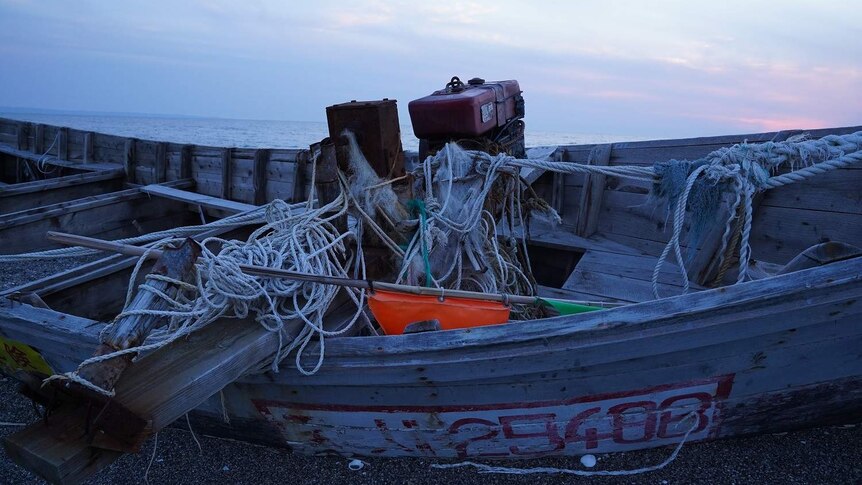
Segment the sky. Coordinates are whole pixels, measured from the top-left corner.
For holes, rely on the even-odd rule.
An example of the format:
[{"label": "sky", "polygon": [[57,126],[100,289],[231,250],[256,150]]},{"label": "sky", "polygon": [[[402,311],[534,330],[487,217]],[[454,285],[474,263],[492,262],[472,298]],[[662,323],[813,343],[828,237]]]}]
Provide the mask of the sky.
[{"label": "sky", "polygon": [[764,132],[783,129],[862,125],[862,1],[576,1],[484,2],[436,1],[139,0],[0,0],[0,106],[66,110],[165,114],[250,119],[325,121],[325,106],[355,99],[397,99],[403,121],[408,119],[406,103],[443,87],[450,77],[518,80],[525,96],[527,130],[665,137]]}]

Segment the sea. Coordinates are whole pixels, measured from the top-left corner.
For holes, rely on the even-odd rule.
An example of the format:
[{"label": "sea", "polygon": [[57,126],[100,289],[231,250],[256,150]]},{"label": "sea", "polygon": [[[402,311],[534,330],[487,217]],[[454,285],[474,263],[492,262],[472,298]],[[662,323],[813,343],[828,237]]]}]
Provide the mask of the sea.
[{"label": "sea", "polygon": [[[306,121],[257,120],[193,117],[162,115],[67,113],[29,112],[21,109],[0,109],[0,117],[54,125],[127,137],[152,140],[214,146],[229,146],[243,148],[305,148],[329,135],[326,122]],[[643,138],[622,135],[588,134],[540,131],[530,130],[528,121],[525,139],[527,147],[541,147],[563,145],[601,143],[638,140]],[[410,124],[401,124],[402,148],[413,151],[418,150],[418,140],[414,135]]]}]

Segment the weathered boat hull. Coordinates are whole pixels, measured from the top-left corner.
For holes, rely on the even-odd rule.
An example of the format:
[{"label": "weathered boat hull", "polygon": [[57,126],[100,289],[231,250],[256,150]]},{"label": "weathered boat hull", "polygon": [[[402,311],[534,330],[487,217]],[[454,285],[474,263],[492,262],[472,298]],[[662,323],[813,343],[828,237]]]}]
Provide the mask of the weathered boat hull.
[{"label": "weathered boat hull", "polygon": [[[390,337],[330,338],[323,368],[313,376],[301,376],[288,361],[279,372],[244,378],[230,385],[196,411],[192,420],[198,431],[293,449],[300,453],[370,456],[428,456],[442,458],[510,458],[624,451],[678,443],[690,430],[689,442],[857,419],[862,409],[860,297],[862,293],[862,257],[773,278],[590,314],[472,329]],[[55,312],[7,305],[0,307],[0,334],[35,346],[57,370],[66,370],[88,355],[100,326],[73,319],[55,320],[35,334],[28,331],[22,308],[48,318]],[[75,348],[45,345],[70,339],[80,343]]]},{"label": "weathered boat hull", "polygon": [[[862,306],[862,257],[761,280],[653,301],[652,270],[669,237],[664,213],[648,203],[649,183],[607,177],[532,173],[524,178],[560,212],[564,226],[542,235],[545,259],[557,279],[540,287],[559,297],[643,302],[600,312],[471,329],[397,336],[328,338],[324,366],[313,376],[300,375],[289,358],[279,372],[243,377],[209,399],[191,415],[196,431],[293,449],[301,453],[371,456],[427,456],[443,458],[510,458],[624,451],[694,441],[854,420],[862,418]],[[79,199],[81,191],[59,192],[78,179],[41,181],[44,185],[7,189],[7,194],[47,201],[40,209],[22,203],[0,218],[0,230],[17,236],[0,253],[49,248],[43,232],[53,228],[98,237],[131,235],[241,212],[274,198],[300,200],[306,192],[305,156],[298,151],[185,146],[91,134],[95,149],[69,142],[62,159],[79,168],[94,160],[116,171],[123,164],[126,182],[157,184]],[[116,256],[18,287],[20,293],[32,292],[58,312],[0,297],[0,337],[33,346],[56,372],[70,371],[93,353],[101,329],[119,310],[134,259]],[[756,214],[751,243],[755,260],[780,267],[813,245],[827,240],[857,245],[862,238],[862,200],[858,189],[862,170],[849,167],[768,192]],[[694,159],[732,143],[783,141],[798,131],[761,134],[557,148],[556,160],[601,165],[646,165],[673,158]],[[689,276],[699,290],[715,281],[723,224],[697,248]],[[17,142],[16,148],[4,148],[7,156],[33,158],[60,128],[34,126],[30,139],[19,122],[15,136],[0,132],[0,142]],[[669,265],[657,273],[661,295],[680,293],[679,267]],[[231,332],[212,332],[200,343],[231,346]],[[813,131],[813,137],[860,131],[862,126]],[[317,361],[314,348],[304,355],[307,368]],[[104,174],[77,178],[101,182]]]}]

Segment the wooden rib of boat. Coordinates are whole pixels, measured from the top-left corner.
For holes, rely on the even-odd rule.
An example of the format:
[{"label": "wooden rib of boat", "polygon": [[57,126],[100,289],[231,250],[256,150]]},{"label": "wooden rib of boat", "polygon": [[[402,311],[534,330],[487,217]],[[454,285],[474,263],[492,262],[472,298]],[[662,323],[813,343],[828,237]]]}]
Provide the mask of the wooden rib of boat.
[{"label": "wooden rib of boat", "polygon": [[[284,447],[310,454],[452,458],[511,458],[624,451],[678,443],[690,429],[690,442],[859,419],[862,414],[862,260],[852,246],[862,246],[862,167],[841,169],[765,193],[755,209],[751,246],[760,279],[728,287],[716,282],[719,229],[704,239],[689,269],[696,286],[684,296],[678,268],[667,264],[658,277],[662,299],[653,299],[651,277],[656,260],[671,234],[665,212],[648,201],[648,185],[605,176],[526,174],[535,189],[561,213],[563,226],[531,228],[529,241],[534,269],[544,295],[631,303],[611,310],[476,328],[395,336],[349,336],[328,339],[323,367],[310,377],[286,363],[280,372],[243,376],[204,401],[190,417],[198,432]],[[111,239],[223,217],[275,199],[300,200],[306,195],[305,157],[300,150],[256,150],[175,145],[0,120],[0,148],[7,168],[15,158],[33,158],[56,136],[68,145],[57,154],[69,175],[45,180],[38,191],[33,182],[0,186],[0,202],[20,197],[22,201],[3,206],[0,229],[3,254],[55,247],[43,237],[49,229]],[[71,371],[94,351],[101,328],[120,310],[133,258],[115,255],[4,292],[0,302],[0,337],[33,348],[54,371]],[[747,135],[558,147],[552,156],[559,161],[605,165],[649,164],[670,159],[694,159],[734,143],[781,141],[801,130]],[[192,336],[188,344],[208,348],[238,345],[239,336],[215,329]],[[808,131],[810,137],[857,132],[862,126]],[[816,245],[806,265],[793,259]],[[317,360],[313,348],[303,358]],[[13,181],[5,167],[4,181]]]}]

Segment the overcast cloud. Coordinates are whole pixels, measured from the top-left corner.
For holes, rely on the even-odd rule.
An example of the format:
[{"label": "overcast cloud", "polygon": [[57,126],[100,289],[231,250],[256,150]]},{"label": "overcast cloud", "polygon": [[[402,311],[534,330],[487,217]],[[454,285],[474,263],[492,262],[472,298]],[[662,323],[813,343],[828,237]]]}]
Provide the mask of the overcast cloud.
[{"label": "overcast cloud", "polygon": [[0,106],[52,109],[175,114],[238,118],[323,121],[325,106],[353,99],[396,98],[406,120],[406,102],[443,86],[450,76],[519,79],[526,99],[528,128],[550,131],[651,136],[687,136],[862,124],[862,9],[857,2],[731,1],[588,2],[326,1],[108,1],[0,0]]}]

